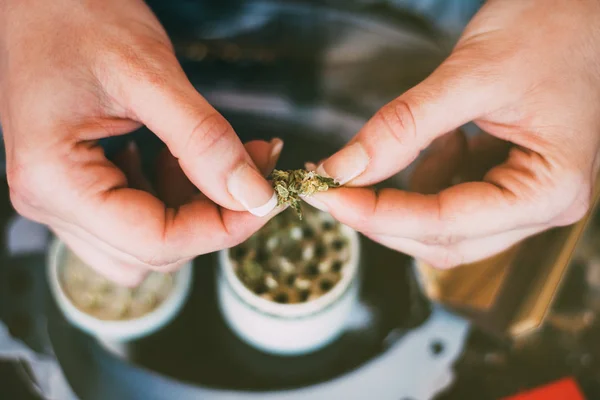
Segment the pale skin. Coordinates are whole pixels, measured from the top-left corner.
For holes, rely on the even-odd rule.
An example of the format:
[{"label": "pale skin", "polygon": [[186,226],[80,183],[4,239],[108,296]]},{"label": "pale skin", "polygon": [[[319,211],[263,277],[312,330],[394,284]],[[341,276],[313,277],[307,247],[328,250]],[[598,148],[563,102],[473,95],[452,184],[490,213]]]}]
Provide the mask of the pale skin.
[{"label": "pale skin", "polygon": [[[263,177],[273,168],[281,149],[282,141],[241,143],[230,125],[193,88],[176,61],[170,43],[160,24],[141,0],[58,0],[5,0],[0,3],[0,116],[7,148],[7,168],[12,202],[20,214],[47,225],[87,262],[117,282],[134,286],[148,270],[173,270],[195,256],[235,245],[246,238],[280,210],[274,208],[272,188]],[[596,0],[490,0],[472,21],[450,57],[426,80],[381,109],[347,146],[314,168],[349,186],[317,195],[307,200],[374,240],[439,267],[449,267],[495,254],[521,239],[551,227],[570,224],[582,218],[590,206],[593,180],[597,172],[600,132],[600,2]],[[128,148],[115,163],[107,161],[95,140],[128,132],[145,124],[167,144],[156,187],[151,188],[139,172],[136,148]],[[413,192],[388,189],[376,193],[368,187],[402,170],[433,142],[438,144],[416,169]],[[490,135],[469,142],[454,131],[471,120]],[[447,187],[455,174],[467,175],[469,182]],[[469,170],[459,165],[467,153],[473,162]]]},{"label": "pale skin", "polygon": [[[471,22],[449,58],[427,79],[382,108],[344,148],[317,166],[317,171],[334,177],[349,187],[318,194],[309,202],[331,212],[333,216],[380,243],[418,258],[436,267],[447,268],[491,256],[527,237],[552,227],[568,225],[580,220],[591,206],[593,185],[599,168],[600,117],[600,2],[596,0],[489,0]],[[428,185],[415,179],[416,186],[423,190],[411,192],[389,189],[376,192],[363,186],[372,185],[403,169],[435,140],[438,144],[416,172],[421,177],[439,181]],[[469,178],[467,182],[436,190],[448,184],[457,165],[467,154],[477,165],[469,165],[471,173],[483,166],[483,174]],[[468,141],[453,131],[471,120],[490,135]]]},{"label": "pale skin", "polygon": [[[31,219],[47,225],[85,261],[113,280],[126,285],[136,285],[149,270],[171,271],[195,256],[235,245],[257,230],[276,213],[274,191],[264,177],[274,166],[282,145],[280,140],[242,144],[230,125],[202,97],[189,82],[175,58],[169,39],[156,18],[142,0],[62,0],[50,2],[43,0],[5,0],[0,3],[0,112],[7,152],[7,170],[12,202],[18,212]],[[96,141],[101,138],[131,132],[144,124],[166,143],[169,151],[162,155],[158,187],[152,191],[141,176],[137,150],[130,147],[120,158],[120,168],[108,161]],[[197,195],[194,186],[203,194]]]}]

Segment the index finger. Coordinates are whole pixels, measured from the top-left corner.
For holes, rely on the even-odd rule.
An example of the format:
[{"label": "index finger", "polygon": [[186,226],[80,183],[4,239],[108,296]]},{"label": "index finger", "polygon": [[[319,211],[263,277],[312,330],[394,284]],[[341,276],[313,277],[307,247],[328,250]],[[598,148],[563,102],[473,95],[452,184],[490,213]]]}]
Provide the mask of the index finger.
[{"label": "index finger", "polygon": [[[121,70],[111,76],[104,76],[102,81],[117,81],[116,85],[108,87],[110,94],[124,107],[131,118],[143,123],[167,145],[171,153],[178,159],[183,170],[192,183],[209,198],[220,205],[232,210],[246,210],[258,216],[266,215],[275,207],[277,200],[273,189],[262,175],[231,126],[196,90],[186,77],[173,54],[153,54],[150,62],[143,57],[121,60],[110,60]],[[101,69],[99,73],[107,74]]]},{"label": "index finger", "polygon": [[[124,188],[113,191],[108,191],[102,196],[95,196],[91,199],[100,203],[95,205],[91,202],[82,204],[101,211],[103,215],[96,213],[86,220],[85,228],[91,230],[116,248],[134,256],[150,266],[165,266],[180,260],[215,251],[235,245],[256,231],[271,217],[281,209],[278,209],[264,217],[257,217],[245,212],[236,212],[221,208],[208,199],[199,197],[177,207],[167,207],[155,197],[145,191],[140,191],[130,188]],[[247,144],[249,153],[261,168],[269,168],[273,161],[272,153],[281,151],[282,141],[275,138],[272,142],[254,141]]]},{"label": "index finger", "polygon": [[[272,215],[257,217],[249,213],[224,209],[207,199],[195,200],[176,209],[166,208],[163,203],[150,194],[135,189],[123,188],[95,196],[82,203],[76,212],[76,217],[81,218],[85,216],[88,220],[85,226],[88,231],[121,251],[131,254],[145,264],[159,268],[183,259],[228,248],[242,241],[265,224]],[[278,212],[277,208],[272,214]]]},{"label": "index finger", "polygon": [[[103,157],[102,151],[90,151],[86,146],[76,146],[72,157],[48,160],[32,168],[23,169],[17,178],[18,187],[28,187],[29,192],[17,189],[13,198],[17,209],[34,219],[67,232],[81,230],[90,236],[90,240],[96,239],[149,267],[160,269],[184,259],[230,247],[242,241],[257,230],[281,209],[276,209],[266,216],[258,217],[246,212],[233,211],[221,208],[208,199],[195,200],[176,208],[168,208],[158,199],[145,191],[127,187],[126,175]],[[19,197],[19,192],[37,199],[33,203]],[[266,143],[261,150],[267,151],[271,146]]]},{"label": "index finger", "polygon": [[372,235],[382,235],[414,239],[425,243],[446,245],[469,238],[486,236],[505,231],[530,226],[536,226],[545,222],[539,211],[534,210],[535,205],[517,198],[511,193],[491,183],[485,182],[468,182],[451,187],[436,194],[421,194],[392,189],[385,189],[378,192],[368,188],[340,188],[317,194],[305,200],[319,208],[328,210],[335,218],[357,230]]}]

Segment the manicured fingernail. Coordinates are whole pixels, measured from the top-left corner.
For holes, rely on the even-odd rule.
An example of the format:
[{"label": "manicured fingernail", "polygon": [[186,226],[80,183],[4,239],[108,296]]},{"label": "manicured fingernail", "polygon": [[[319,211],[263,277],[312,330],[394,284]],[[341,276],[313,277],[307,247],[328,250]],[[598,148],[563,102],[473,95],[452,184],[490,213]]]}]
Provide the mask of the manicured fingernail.
[{"label": "manicured fingernail", "polygon": [[281,153],[283,146],[283,142],[282,140],[278,138],[274,138],[271,141],[272,148],[271,146],[270,160],[273,165],[275,165]]},{"label": "manicured fingernail", "polygon": [[357,177],[365,171],[369,162],[369,156],[361,144],[357,142],[342,149],[324,162],[319,165],[316,171],[318,174],[334,178],[341,186]]},{"label": "manicured fingernail", "polygon": [[267,215],[274,210],[277,205],[277,198],[274,192],[272,196],[266,203],[265,203],[261,206],[249,209],[248,211],[254,215],[260,217],[266,216]]},{"label": "manicured fingernail", "polygon": [[324,212],[328,212],[328,209],[326,205],[322,202],[316,199],[312,196],[301,196],[302,199],[307,203],[315,208],[316,208]]},{"label": "manicured fingernail", "polygon": [[228,180],[227,185],[228,190],[234,199],[243,205],[246,210],[256,216],[262,217],[270,213],[277,206],[277,199],[274,191],[267,181],[262,177],[260,173],[248,164],[243,164],[233,171]]}]

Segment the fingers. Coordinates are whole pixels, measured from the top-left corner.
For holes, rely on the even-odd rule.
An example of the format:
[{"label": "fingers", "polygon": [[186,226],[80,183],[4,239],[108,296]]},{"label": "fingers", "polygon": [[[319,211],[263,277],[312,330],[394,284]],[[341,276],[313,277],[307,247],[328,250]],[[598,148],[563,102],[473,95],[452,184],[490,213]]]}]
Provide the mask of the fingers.
[{"label": "fingers", "polygon": [[147,275],[149,270],[139,265],[134,265],[118,260],[111,256],[107,252],[100,249],[95,246],[89,241],[84,240],[79,237],[64,230],[55,230],[55,232],[60,239],[64,241],[68,248],[76,254],[84,263],[92,268],[105,277],[121,285],[129,287],[134,287],[140,284]]},{"label": "fingers", "polygon": [[[388,188],[379,192],[365,188],[340,188],[314,195],[305,200],[318,208],[328,210],[335,218],[381,243],[427,261],[436,266],[451,266],[473,261],[497,253],[520,240],[550,227],[570,224],[581,218],[588,207],[589,194],[580,195],[580,188],[586,185],[569,170],[556,168],[541,160],[538,154],[516,147],[508,152],[510,144],[487,137],[467,143],[474,156],[468,155],[468,170],[474,173],[473,177],[483,176],[483,181],[462,183],[437,191],[448,184],[448,178],[454,175],[457,169],[451,156],[465,153],[464,144],[448,142],[442,144],[448,151],[447,158],[435,159],[436,149],[416,169],[416,173],[426,178],[433,173],[433,184],[422,191],[431,194],[412,193]],[[499,161],[505,162],[486,171],[493,163]]]},{"label": "fingers", "polygon": [[[177,159],[166,149],[159,154],[157,162],[157,188],[159,197],[170,207],[178,207],[190,201],[194,198],[205,198],[191,182],[187,177],[181,168]],[[245,147],[251,157],[261,172],[265,177],[269,175],[273,169],[281,153],[283,146],[283,141],[277,137],[268,142],[256,140],[246,143]]]},{"label": "fingers", "polygon": [[158,197],[163,201],[167,207],[178,207],[191,201],[194,196],[198,196],[198,198],[204,197],[190,181],[181,168],[177,159],[172,155],[168,149],[164,149],[159,155],[156,164],[156,184]]},{"label": "fingers", "polygon": [[[83,229],[71,226],[70,229],[55,229],[56,233],[80,259],[104,276],[124,286],[136,286],[143,280],[149,270],[157,268],[110,245],[99,238],[89,234]],[[167,205],[179,207],[189,202],[196,195],[197,190],[186,177],[175,158],[166,150],[159,155],[158,165],[157,188],[159,195]],[[139,155],[136,146],[129,146],[126,150],[117,156],[115,162],[124,172],[128,179],[128,183],[134,187],[147,187],[149,183],[142,173]],[[268,169],[276,163],[283,144],[282,140],[274,139],[270,143],[262,141],[255,141],[248,143],[246,147],[258,166],[268,174]],[[171,262],[166,261],[157,269],[166,272],[177,269],[192,257],[188,257]]]},{"label": "fingers", "polygon": [[283,147],[283,141],[278,138],[274,138],[269,143],[257,140],[246,143],[245,147],[248,152],[263,175],[266,177],[271,174],[281,154]]},{"label": "fingers", "polygon": [[480,237],[539,224],[534,204],[520,200],[511,193],[489,182],[471,182],[457,185],[444,190],[435,195],[426,195],[391,189],[385,189],[379,192],[364,188],[341,188],[317,194],[305,200],[319,208],[326,208],[335,218],[357,230],[366,234],[392,236],[416,240],[431,244],[450,244],[469,238]]},{"label": "fingers", "polygon": [[467,240],[446,246],[438,245],[429,245],[415,240],[390,236],[372,235],[366,235],[371,239],[395,250],[405,253],[434,267],[442,269],[452,268],[457,266],[475,262],[495,255],[509,248],[515,244],[528,237],[536,234],[547,228],[546,226],[539,226],[530,228],[517,230],[480,238]]},{"label": "fingers", "polygon": [[465,136],[459,131],[444,135],[435,140],[416,164],[410,178],[409,186],[411,190],[424,194],[434,194],[454,184],[461,182],[478,181],[482,180],[488,171],[506,161],[511,144],[484,133],[475,136],[467,140]]},{"label": "fingers", "polygon": [[178,160],[183,170],[192,183],[211,199],[222,206],[232,210],[246,210],[258,216],[265,216],[276,207],[276,196],[271,186],[262,175],[247,152],[231,126],[195,89],[187,79],[174,58],[165,66],[156,67],[156,71],[146,65],[133,66],[137,73],[128,75],[119,82],[117,91],[126,101],[126,107],[135,118],[143,123],[166,143],[170,151]]},{"label": "fingers", "polygon": [[[129,287],[135,287],[141,283],[151,269],[146,265],[130,255],[122,252],[101,241],[78,228],[68,230],[64,229],[53,229],[56,235],[64,241],[70,250],[74,252],[84,263],[92,268],[105,277],[121,285]],[[178,269],[184,264],[192,259],[192,257],[176,261],[170,264],[161,267],[161,272],[170,272]]]},{"label": "fingers", "polygon": [[[371,215],[363,220],[373,222],[374,228],[358,222],[366,236],[386,246],[414,257],[438,268],[449,268],[483,259],[495,255],[527,237],[546,229],[545,225],[541,225],[498,233],[488,236],[478,237],[474,231],[471,237],[450,234],[444,237],[443,231],[438,231],[438,235],[432,236],[423,231],[410,233],[410,224],[418,225],[419,216],[407,210],[408,217],[396,216],[398,223],[390,223],[392,216],[382,216],[379,224],[373,221]],[[490,136],[480,135],[468,141],[459,130],[436,139],[414,169],[410,184],[411,190],[421,194],[434,195],[460,181],[468,174],[471,177],[482,177],[494,164],[505,160],[508,148],[506,144]],[[335,215],[346,214],[339,204],[332,205],[330,201],[321,202],[321,207],[333,207]],[[381,227],[388,228],[385,234],[372,234],[368,229],[377,229]],[[382,208],[395,209],[396,205],[383,206],[390,201],[385,199],[377,205]],[[406,194],[414,197],[415,202],[432,196],[420,196],[416,194]],[[346,189],[355,196],[359,189]],[[346,207],[352,207],[353,212],[360,213],[353,204]],[[330,193],[333,197],[338,195],[339,189]],[[422,214],[428,214],[426,208]],[[321,201],[325,196],[318,196]],[[395,236],[404,234],[408,237]],[[387,196],[384,191],[383,197]]]},{"label": "fingers", "polygon": [[[157,185],[161,194],[167,197],[169,202],[178,207],[177,211],[159,207],[154,213],[161,213],[162,224],[172,223],[165,228],[163,224],[163,247],[167,247],[167,251],[156,259],[143,258],[142,262],[163,270],[167,264],[171,264],[182,258],[187,258],[228,247],[238,243],[253,233],[268,220],[268,217],[258,218],[246,213],[221,210],[210,201],[201,199],[195,196],[195,189],[178,167],[177,160],[167,152],[161,155],[161,165]],[[270,142],[256,141],[248,143],[246,147],[260,169],[267,175],[277,161],[282,149],[283,143],[280,139],[275,139]],[[114,214],[121,212],[122,218],[126,218],[127,210],[121,206],[127,202],[130,209],[141,208],[147,209],[150,204],[158,201],[142,192],[131,191],[127,194],[128,188],[114,192]],[[128,251],[115,245],[116,241],[111,239],[111,244],[122,251]],[[174,248],[168,252],[169,242],[173,242]],[[130,227],[125,234],[134,234]],[[149,227],[148,234],[157,228]],[[120,232],[123,228],[112,228]],[[136,220],[142,210],[138,210]],[[150,222],[151,218],[142,218]]]},{"label": "fingers", "polygon": [[270,216],[256,217],[248,213],[221,209],[209,200],[197,200],[183,205],[176,210],[165,208],[162,202],[147,193],[127,188],[122,188],[103,192],[87,198],[74,211],[75,217],[92,235],[119,250],[132,255],[141,263],[151,269],[163,270],[169,265],[184,259],[230,247],[242,241],[268,221]]},{"label": "fingers", "polygon": [[[183,260],[236,245],[251,235],[282,209],[278,209],[263,217],[257,217],[249,213],[222,209],[209,200],[194,200],[175,209],[168,208],[158,199],[148,192],[127,187],[126,175],[104,158],[102,151],[84,146],[77,146],[72,149],[69,157],[47,160],[39,168],[33,167],[21,170],[19,174],[11,175],[14,205],[21,214],[48,225],[58,232],[70,232],[89,243],[96,242],[106,244],[101,250],[114,249],[114,253],[127,255],[126,263],[139,265],[145,268],[162,271]],[[101,271],[105,260],[98,257],[98,261],[93,260],[93,250],[85,249],[85,259]],[[270,154],[273,147],[266,144],[260,146],[264,154]],[[263,160],[269,160],[268,156],[262,155]]]},{"label": "fingers", "polygon": [[444,63],[427,79],[378,111],[353,139],[343,148],[320,165],[317,170],[321,174],[335,178],[342,184],[357,186],[370,185],[386,179],[407,166],[437,137],[453,130],[495,108],[499,102],[493,95],[498,94],[493,80],[488,77],[488,73],[465,57],[459,58],[455,56]]}]

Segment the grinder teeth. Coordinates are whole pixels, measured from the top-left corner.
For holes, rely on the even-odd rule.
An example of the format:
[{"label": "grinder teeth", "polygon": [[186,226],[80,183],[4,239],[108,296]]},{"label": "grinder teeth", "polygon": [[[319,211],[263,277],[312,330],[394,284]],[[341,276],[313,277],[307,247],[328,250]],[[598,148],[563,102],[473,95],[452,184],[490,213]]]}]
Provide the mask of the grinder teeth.
[{"label": "grinder teeth", "polygon": [[303,220],[287,216],[283,213],[274,218],[262,229],[245,242],[231,249],[229,255],[237,276],[244,285],[256,294],[268,300],[283,304],[301,303],[315,299],[327,293],[338,283],[345,272],[344,267],[349,257],[349,240],[342,232],[341,225],[328,214],[306,207]]}]

